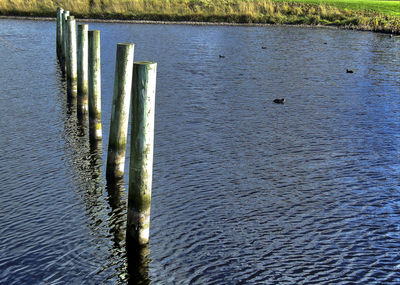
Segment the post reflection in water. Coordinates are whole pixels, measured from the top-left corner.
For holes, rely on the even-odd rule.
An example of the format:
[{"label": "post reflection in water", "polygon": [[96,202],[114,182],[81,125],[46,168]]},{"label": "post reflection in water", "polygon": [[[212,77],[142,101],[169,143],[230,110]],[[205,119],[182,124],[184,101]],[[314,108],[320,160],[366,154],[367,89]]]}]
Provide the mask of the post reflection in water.
[{"label": "post reflection in water", "polygon": [[126,248],[127,252],[128,270],[129,275],[128,280],[128,284],[150,284],[149,271],[149,265],[151,261],[149,257],[150,253],[149,244],[144,245],[140,245],[130,242],[128,239]]},{"label": "post reflection in water", "polygon": [[[66,115],[70,118],[68,119],[73,119],[75,122],[76,114],[76,98],[73,97],[68,95],[67,98],[66,111]],[[67,86],[67,93],[69,92]]]},{"label": "post reflection in water", "polygon": [[117,272],[118,284],[126,283],[133,284],[150,284],[150,279],[148,274],[150,261],[149,255],[150,251],[148,245],[144,247],[138,247],[126,241],[126,222],[127,200],[126,190],[123,178],[111,181],[106,181],[103,171],[103,145],[102,140],[91,139],[89,135],[88,115],[79,108],[78,98],[72,95],[63,70],[59,69],[61,89],[66,96],[61,100],[66,100],[64,112],[64,136],[71,159],[70,165],[77,180],[79,196],[84,203],[88,219],[87,226],[95,236],[102,236],[107,235],[112,243],[109,254],[105,257],[106,261],[103,270],[109,267],[115,267]]},{"label": "post reflection in water", "polygon": [[127,209],[126,196],[126,192],[123,179],[108,181],[106,187],[108,195],[108,202],[111,208],[110,219],[110,232],[113,236],[113,245],[115,250],[126,253],[128,280],[128,284],[150,284],[149,271],[150,257],[149,259],[150,250],[148,245],[144,246],[137,245],[131,241],[125,240],[126,236],[126,215]]},{"label": "post reflection in water", "polygon": [[119,180],[111,182],[107,182],[106,188],[108,196],[108,203],[112,211],[109,213],[110,219],[110,233],[113,237],[113,242],[114,248],[121,251],[124,247],[125,241],[125,234],[124,230],[125,225],[125,221],[126,205],[124,197],[125,189],[123,184],[123,180]]},{"label": "post reflection in water", "polygon": [[84,112],[83,113],[81,108],[79,108],[80,103],[79,102],[79,97],[77,100],[77,117],[78,135],[81,136],[86,136],[86,134],[88,127],[88,118],[87,113]]}]

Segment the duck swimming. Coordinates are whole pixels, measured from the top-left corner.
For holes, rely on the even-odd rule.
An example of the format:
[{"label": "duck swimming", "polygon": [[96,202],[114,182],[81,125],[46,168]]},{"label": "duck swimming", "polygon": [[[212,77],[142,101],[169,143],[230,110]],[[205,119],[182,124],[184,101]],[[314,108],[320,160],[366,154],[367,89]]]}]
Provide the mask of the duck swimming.
[{"label": "duck swimming", "polygon": [[354,73],[353,70],[346,69],[346,73]]},{"label": "duck swimming", "polygon": [[285,98],[283,98],[277,99],[279,98],[273,100],[273,102],[277,104],[284,104],[285,100]]}]

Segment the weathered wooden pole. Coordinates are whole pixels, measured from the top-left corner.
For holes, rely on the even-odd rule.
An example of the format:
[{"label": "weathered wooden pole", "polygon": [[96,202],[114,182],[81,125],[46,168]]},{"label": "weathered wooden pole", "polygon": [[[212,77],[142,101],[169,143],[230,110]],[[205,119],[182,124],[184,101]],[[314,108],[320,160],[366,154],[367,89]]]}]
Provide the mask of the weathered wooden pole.
[{"label": "weathered wooden pole", "polygon": [[78,96],[77,103],[78,113],[83,114],[88,114],[88,26],[89,25],[85,24],[78,25],[77,38],[77,77],[78,75],[77,90]]},{"label": "weathered wooden pole", "polygon": [[57,8],[57,15],[56,34],[56,46],[57,56],[60,60],[62,56],[62,48],[61,50],[62,44],[62,19],[64,10],[61,8]]},{"label": "weathered wooden pole", "polygon": [[62,67],[64,72],[66,71],[66,67],[67,47],[67,38],[68,40],[67,33],[67,19],[70,13],[69,11],[64,11],[62,16],[63,16],[61,20],[62,24],[62,41],[61,45],[62,49],[62,58],[63,62]]},{"label": "weathered wooden pole", "polygon": [[142,246],[147,244],[149,240],[152,178],[153,155],[154,133],[155,97],[156,83],[156,73],[157,63],[149,62],[135,62],[133,66],[132,93],[132,106],[130,162],[128,198],[127,231],[127,243],[130,246],[137,245]]},{"label": "weathered wooden pole", "polygon": [[77,94],[77,54],[76,31],[76,22],[73,16],[68,16],[67,24],[68,24],[67,32],[68,36],[68,45],[67,52],[68,50],[67,71],[67,75],[68,93],[74,98]]},{"label": "weathered wooden pole", "polygon": [[119,43],[117,46],[115,72],[113,95],[112,108],[109,139],[107,159],[107,165],[106,174],[107,180],[112,180],[122,178],[124,174],[127,137],[131,94],[133,61],[134,55],[134,44],[124,43]]},{"label": "weathered wooden pole", "polygon": [[102,140],[101,110],[101,74],[100,51],[100,31],[96,30],[88,31],[88,37],[89,41],[88,48],[88,75],[89,117],[89,136],[91,141]]}]

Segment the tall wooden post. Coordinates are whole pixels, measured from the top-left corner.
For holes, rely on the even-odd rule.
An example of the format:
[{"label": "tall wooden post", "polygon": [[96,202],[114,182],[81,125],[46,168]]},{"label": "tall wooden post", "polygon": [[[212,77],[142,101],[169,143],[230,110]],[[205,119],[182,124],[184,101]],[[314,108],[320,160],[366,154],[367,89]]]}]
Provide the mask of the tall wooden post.
[{"label": "tall wooden post", "polygon": [[88,26],[89,25],[85,24],[78,25],[77,38],[77,68],[78,72],[77,77],[78,75],[77,89],[78,97],[77,102],[78,114],[88,114]]},{"label": "tall wooden post", "polygon": [[134,45],[119,43],[117,46],[115,72],[113,96],[112,109],[108,150],[106,175],[108,180],[112,180],[122,178],[124,174],[125,159],[129,116],[131,94],[132,80],[132,75],[134,52]]},{"label": "tall wooden post", "polygon": [[88,37],[89,41],[88,48],[88,69],[89,113],[89,135],[91,141],[102,140],[101,110],[101,73],[100,50],[100,31],[95,30],[93,31],[88,31]]},{"label": "tall wooden post", "polygon": [[68,57],[67,64],[67,75],[68,93],[74,98],[77,94],[77,54],[76,31],[76,22],[73,16],[69,16],[67,22],[68,26],[67,30],[68,40],[68,49],[67,47],[68,54],[67,59]]},{"label": "tall wooden post", "polygon": [[155,97],[156,85],[156,72],[157,64],[152,62],[135,62],[133,68],[132,91],[132,106],[130,164],[129,179],[128,202],[127,229],[127,244],[131,243],[141,245],[146,245],[149,241],[152,176],[153,156],[154,134]]},{"label": "tall wooden post", "polygon": [[60,60],[62,56],[61,44],[62,46],[62,19],[64,10],[61,8],[57,8],[57,15],[56,34],[56,46],[57,56]]},{"label": "tall wooden post", "polygon": [[64,11],[63,16],[61,20],[62,24],[62,35],[63,33],[61,46],[62,48],[62,57],[63,61],[62,68],[64,72],[66,72],[66,68],[67,52],[67,42],[68,38],[67,33],[67,19],[70,13],[69,11]]}]

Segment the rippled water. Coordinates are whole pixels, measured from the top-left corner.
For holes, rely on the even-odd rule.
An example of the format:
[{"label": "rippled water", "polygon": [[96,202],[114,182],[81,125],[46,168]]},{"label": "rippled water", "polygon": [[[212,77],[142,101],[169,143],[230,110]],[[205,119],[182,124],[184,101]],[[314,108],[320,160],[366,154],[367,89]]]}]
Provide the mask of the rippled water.
[{"label": "rippled water", "polygon": [[[66,100],[65,85],[55,57],[55,22],[0,20],[0,284],[112,284],[129,283],[185,284],[400,284],[400,38],[378,34],[338,30],[289,27],[241,27],[117,24],[90,24],[90,29],[100,29],[102,34],[102,100],[104,141],[102,146],[89,146],[86,127],[76,120],[76,111]],[[158,62],[155,148],[151,232],[150,246],[144,258],[127,262],[124,238],[126,202],[126,183],[115,190],[105,184],[104,173],[111,105],[115,51],[117,42],[135,42],[135,60],[153,60]],[[286,97],[285,105],[272,104],[272,99]],[[346,74],[346,68],[354,70],[353,74]]]}]

